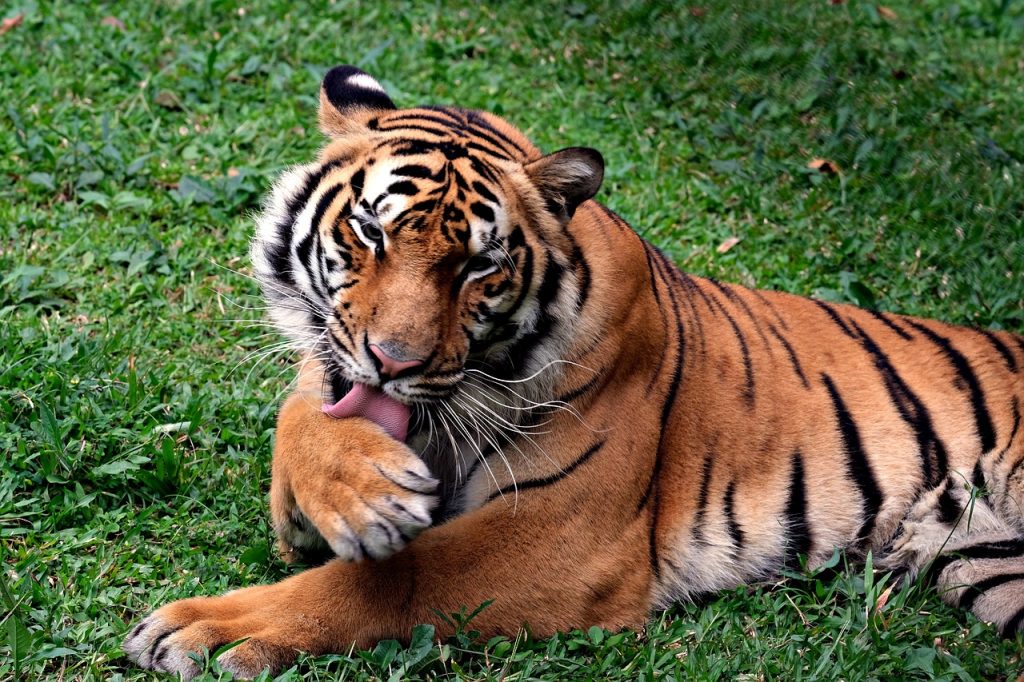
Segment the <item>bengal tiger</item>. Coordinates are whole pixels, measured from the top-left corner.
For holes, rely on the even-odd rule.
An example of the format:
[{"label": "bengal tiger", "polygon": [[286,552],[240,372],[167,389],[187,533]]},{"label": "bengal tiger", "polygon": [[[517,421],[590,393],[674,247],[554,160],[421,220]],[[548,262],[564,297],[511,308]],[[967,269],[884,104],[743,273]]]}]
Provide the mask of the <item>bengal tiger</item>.
[{"label": "bengal tiger", "polygon": [[297,390],[281,406],[272,465],[271,514],[286,559],[333,558],[275,584],[170,603],[131,629],[123,648],[140,666],[193,677],[200,669],[192,655],[244,640],[218,656],[221,667],[242,678],[284,667],[301,651],[319,655],[408,637],[413,625],[431,622],[442,636],[452,630],[438,614],[489,603],[472,623],[483,635],[514,634],[526,623],[536,636],[592,625],[616,629],[640,626],[652,609],[778,575],[785,567],[818,567],[840,547],[854,557],[872,553],[876,565],[928,575],[945,598],[1013,636],[1024,624],[1024,437],[1019,436],[1024,392],[1024,338],[733,285],[684,273],[612,211],[592,200],[603,180],[603,157],[591,148],[570,148],[544,155],[512,125],[490,113],[440,105],[398,110],[377,80],[351,65],[329,70],[320,88],[319,125],[329,139],[315,162],[284,171],[266,201],[250,253],[275,323],[304,349]]}]

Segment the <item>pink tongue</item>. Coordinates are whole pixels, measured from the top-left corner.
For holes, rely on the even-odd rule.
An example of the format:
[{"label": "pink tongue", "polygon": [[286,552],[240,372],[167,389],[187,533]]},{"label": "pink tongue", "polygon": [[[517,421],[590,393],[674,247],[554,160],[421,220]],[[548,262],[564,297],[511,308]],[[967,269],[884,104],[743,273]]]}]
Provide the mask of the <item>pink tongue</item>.
[{"label": "pink tongue", "polygon": [[410,416],[410,408],[388,396],[375,387],[359,383],[354,383],[352,389],[335,404],[323,404],[323,412],[332,417],[339,418],[360,416],[368,419],[379,425],[391,436],[397,440],[404,442],[406,438]]}]

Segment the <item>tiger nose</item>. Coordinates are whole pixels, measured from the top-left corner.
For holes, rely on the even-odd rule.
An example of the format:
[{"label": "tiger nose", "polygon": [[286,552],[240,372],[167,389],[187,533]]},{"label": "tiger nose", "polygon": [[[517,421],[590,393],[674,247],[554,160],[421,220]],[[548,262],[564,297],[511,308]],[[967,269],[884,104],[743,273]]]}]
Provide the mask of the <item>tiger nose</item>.
[{"label": "tiger nose", "polygon": [[382,376],[386,376],[390,378],[395,378],[405,371],[418,367],[424,364],[424,360],[420,359],[401,360],[391,356],[379,346],[375,344],[370,344],[370,349],[379,362],[380,366],[379,371]]}]

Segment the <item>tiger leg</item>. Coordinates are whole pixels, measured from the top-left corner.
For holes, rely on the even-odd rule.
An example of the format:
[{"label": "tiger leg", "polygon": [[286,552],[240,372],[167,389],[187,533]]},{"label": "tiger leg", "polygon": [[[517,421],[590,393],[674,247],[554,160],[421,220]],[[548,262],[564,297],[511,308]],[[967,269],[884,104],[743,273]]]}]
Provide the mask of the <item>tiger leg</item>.
[{"label": "tiger leg", "polygon": [[404,444],[389,438],[376,424],[361,418],[334,419],[322,413],[318,397],[299,391],[288,398],[280,412],[272,468],[271,515],[284,559],[316,564],[334,555],[345,559],[382,558],[396,552],[431,523],[431,512],[438,502],[437,483],[422,460]]},{"label": "tiger leg", "polygon": [[1006,636],[1013,636],[1024,627],[1024,537],[1019,528],[999,515],[984,490],[968,482],[960,475],[953,474],[940,485],[921,496],[909,513],[892,552],[882,563],[891,568],[909,568],[912,574],[923,572],[928,580],[936,585],[943,600],[952,605],[971,610],[979,619],[993,623]]},{"label": "tiger leg", "polygon": [[201,670],[189,654],[213,651],[228,643],[246,640],[218,657],[222,667],[240,677],[253,677],[265,669],[278,670],[292,663],[298,651],[319,654],[344,651],[353,645],[366,648],[382,638],[408,639],[413,624],[433,623],[442,637],[452,630],[440,616],[492,602],[472,620],[471,627],[486,636],[497,634],[513,635],[527,622],[533,634],[543,637],[562,629],[597,624],[611,629],[641,624],[651,604],[646,519],[610,521],[599,496],[570,505],[554,491],[534,489],[537,504],[520,507],[515,513],[499,499],[421,534],[406,549],[382,561],[346,562],[336,559],[272,585],[247,588],[216,597],[187,599],[169,604],[151,614],[132,630],[123,647],[131,659],[143,666],[192,678]]}]

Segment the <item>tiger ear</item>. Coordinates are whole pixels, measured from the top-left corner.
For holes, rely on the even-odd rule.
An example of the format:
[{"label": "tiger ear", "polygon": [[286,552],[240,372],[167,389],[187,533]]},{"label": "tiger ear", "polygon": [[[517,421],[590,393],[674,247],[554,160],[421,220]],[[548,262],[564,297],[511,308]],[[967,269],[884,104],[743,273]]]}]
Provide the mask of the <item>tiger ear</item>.
[{"label": "tiger ear", "polygon": [[562,220],[567,221],[571,218],[579,205],[596,194],[602,183],[604,171],[604,161],[602,155],[594,149],[582,147],[571,147],[547,155],[526,165],[524,169],[546,202],[548,209]]},{"label": "tiger ear", "polygon": [[320,89],[319,122],[321,130],[327,135],[340,136],[362,128],[373,115],[396,108],[380,83],[370,75],[353,66],[345,65],[332,68],[324,77]]}]

